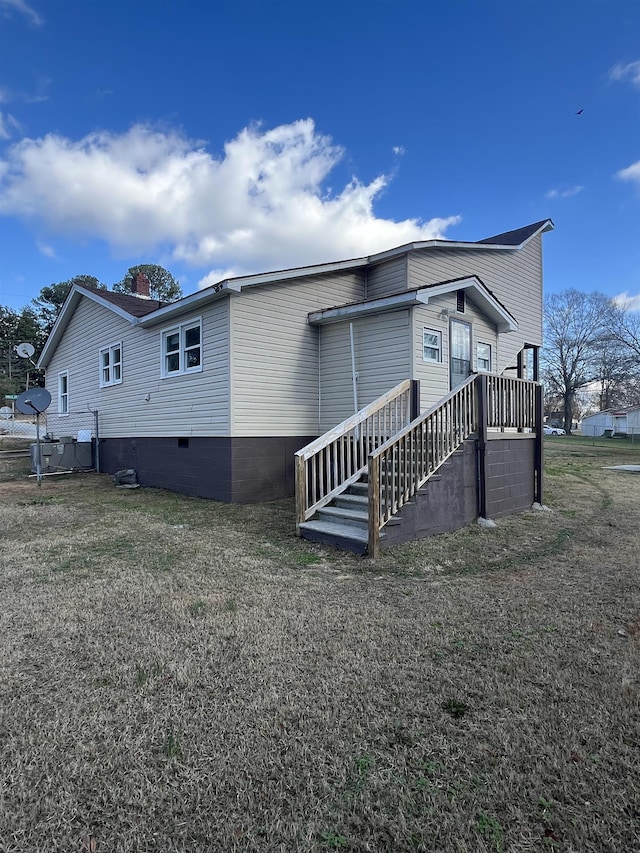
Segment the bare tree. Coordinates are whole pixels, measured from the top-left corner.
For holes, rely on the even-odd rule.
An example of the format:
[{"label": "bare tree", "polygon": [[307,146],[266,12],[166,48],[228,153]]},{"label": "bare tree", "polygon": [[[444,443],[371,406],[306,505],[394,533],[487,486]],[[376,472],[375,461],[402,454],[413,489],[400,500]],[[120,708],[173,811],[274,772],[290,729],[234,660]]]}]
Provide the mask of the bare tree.
[{"label": "bare tree", "polygon": [[563,425],[567,433],[571,431],[572,417],[576,392],[599,377],[596,366],[598,347],[606,331],[606,321],[610,304],[608,298],[599,293],[586,294],[573,289],[545,298],[545,340],[542,353],[544,377],[548,394],[562,400]]},{"label": "bare tree", "polygon": [[613,302],[610,311],[611,334],[637,361],[640,365],[640,310],[632,310],[629,303],[621,303]]},{"label": "bare tree", "polygon": [[623,344],[619,338],[609,332],[610,325],[608,319],[604,319],[605,330],[595,342],[593,364],[599,394],[598,409],[603,410],[629,404],[629,394],[635,383],[640,373],[640,360]]}]

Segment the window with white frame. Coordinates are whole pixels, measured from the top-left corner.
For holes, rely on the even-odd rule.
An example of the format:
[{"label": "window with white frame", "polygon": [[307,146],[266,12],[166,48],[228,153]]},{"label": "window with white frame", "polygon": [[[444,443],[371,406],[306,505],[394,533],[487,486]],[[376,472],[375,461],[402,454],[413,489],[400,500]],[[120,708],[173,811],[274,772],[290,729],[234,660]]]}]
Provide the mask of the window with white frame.
[{"label": "window with white frame", "polygon": [[120,342],[109,347],[106,347],[100,350],[100,387],[108,387],[122,382],[122,346]]},{"label": "window with white frame", "polygon": [[68,371],[58,373],[58,415],[69,415],[69,382]]},{"label": "window with white frame", "polygon": [[486,372],[491,372],[491,345],[487,343],[477,342],[476,348],[477,364],[477,371]]},{"label": "window with white frame", "polygon": [[179,325],[162,332],[162,367],[161,374],[163,378],[202,371],[202,324],[200,319]]},{"label": "window with white frame", "polygon": [[442,363],[442,332],[424,327],[423,330],[423,360],[429,362]]}]

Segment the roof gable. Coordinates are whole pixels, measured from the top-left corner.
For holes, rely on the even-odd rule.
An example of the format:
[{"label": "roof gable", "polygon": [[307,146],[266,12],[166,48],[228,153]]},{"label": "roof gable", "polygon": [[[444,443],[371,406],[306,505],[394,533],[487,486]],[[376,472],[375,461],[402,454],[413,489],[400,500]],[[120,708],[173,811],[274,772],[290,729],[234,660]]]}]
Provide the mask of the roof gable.
[{"label": "roof gable", "polygon": [[148,300],[124,294],[84,287],[74,284],[70,290],[42,351],[37,366],[44,369],[49,362],[61,338],[68,323],[82,298],[86,298],[111,311],[133,325],[137,323],[139,319],[158,310],[164,304],[156,300]]}]

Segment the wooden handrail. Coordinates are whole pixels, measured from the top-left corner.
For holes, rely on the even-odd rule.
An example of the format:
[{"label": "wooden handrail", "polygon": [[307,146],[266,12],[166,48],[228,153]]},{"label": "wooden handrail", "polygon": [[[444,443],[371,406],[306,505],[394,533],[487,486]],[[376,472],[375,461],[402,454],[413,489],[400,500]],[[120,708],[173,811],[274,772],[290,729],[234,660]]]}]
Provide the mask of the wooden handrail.
[{"label": "wooden handrail", "polygon": [[488,427],[538,428],[535,382],[490,374],[472,376],[391,438],[369,453],[368,463],[369,515],[369,555],[374,557],[378,555],[380,531],[393,515],[397,513],[470,435]]},{"label": "wooden handrail", "polygon": [[296,452],[295,456],[303,459],[307,459],[331,443],[337,438],[361,423],[374,413],[409,389],[411,384],[410,380],[405,380],[372,402],[362,409]]},{"label": "wooden handrail", "polygon": [[296,476],[296,520],[298,532],[300,525],[362,475],[367,467],[367,456],[371,451],[407,425],[411,416],[411,380],[405,380],[358,412],[307,445],[295,454]]}]

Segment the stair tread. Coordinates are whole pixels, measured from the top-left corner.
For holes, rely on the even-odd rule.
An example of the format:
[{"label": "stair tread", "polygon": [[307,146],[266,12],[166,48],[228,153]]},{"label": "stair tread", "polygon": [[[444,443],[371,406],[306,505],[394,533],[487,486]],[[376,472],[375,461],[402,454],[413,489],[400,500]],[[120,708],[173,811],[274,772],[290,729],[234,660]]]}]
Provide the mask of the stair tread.
[{"label": "stair tread", "polygon": [[357,482],[350,485],[349,488],[352,494],[359,492],[364,493],[364,494],[368,493],[368,483],[361,482]]},{"label": "stair tread", "polygon": [[324,507],[318,511],[318,515],[326,515],[339,517],[361,522],[368,523],[368,512],[364,511],[333,506],[329,505]]},{"label": "stair tread", "polygon": [[346,493],[346,492],[339,495],[334,498],[334,502],[343,501],[350,504],[361,506],[367,505],[368,501],[368,496],[365,494],[362,495]]},{"label": "stair tread", "polygon": [[300,525],[300,530],[312,530],[341,538],[354,540],[360,542],[368,542],[368,531],[360,527],[316,519],[304,523]]}]

